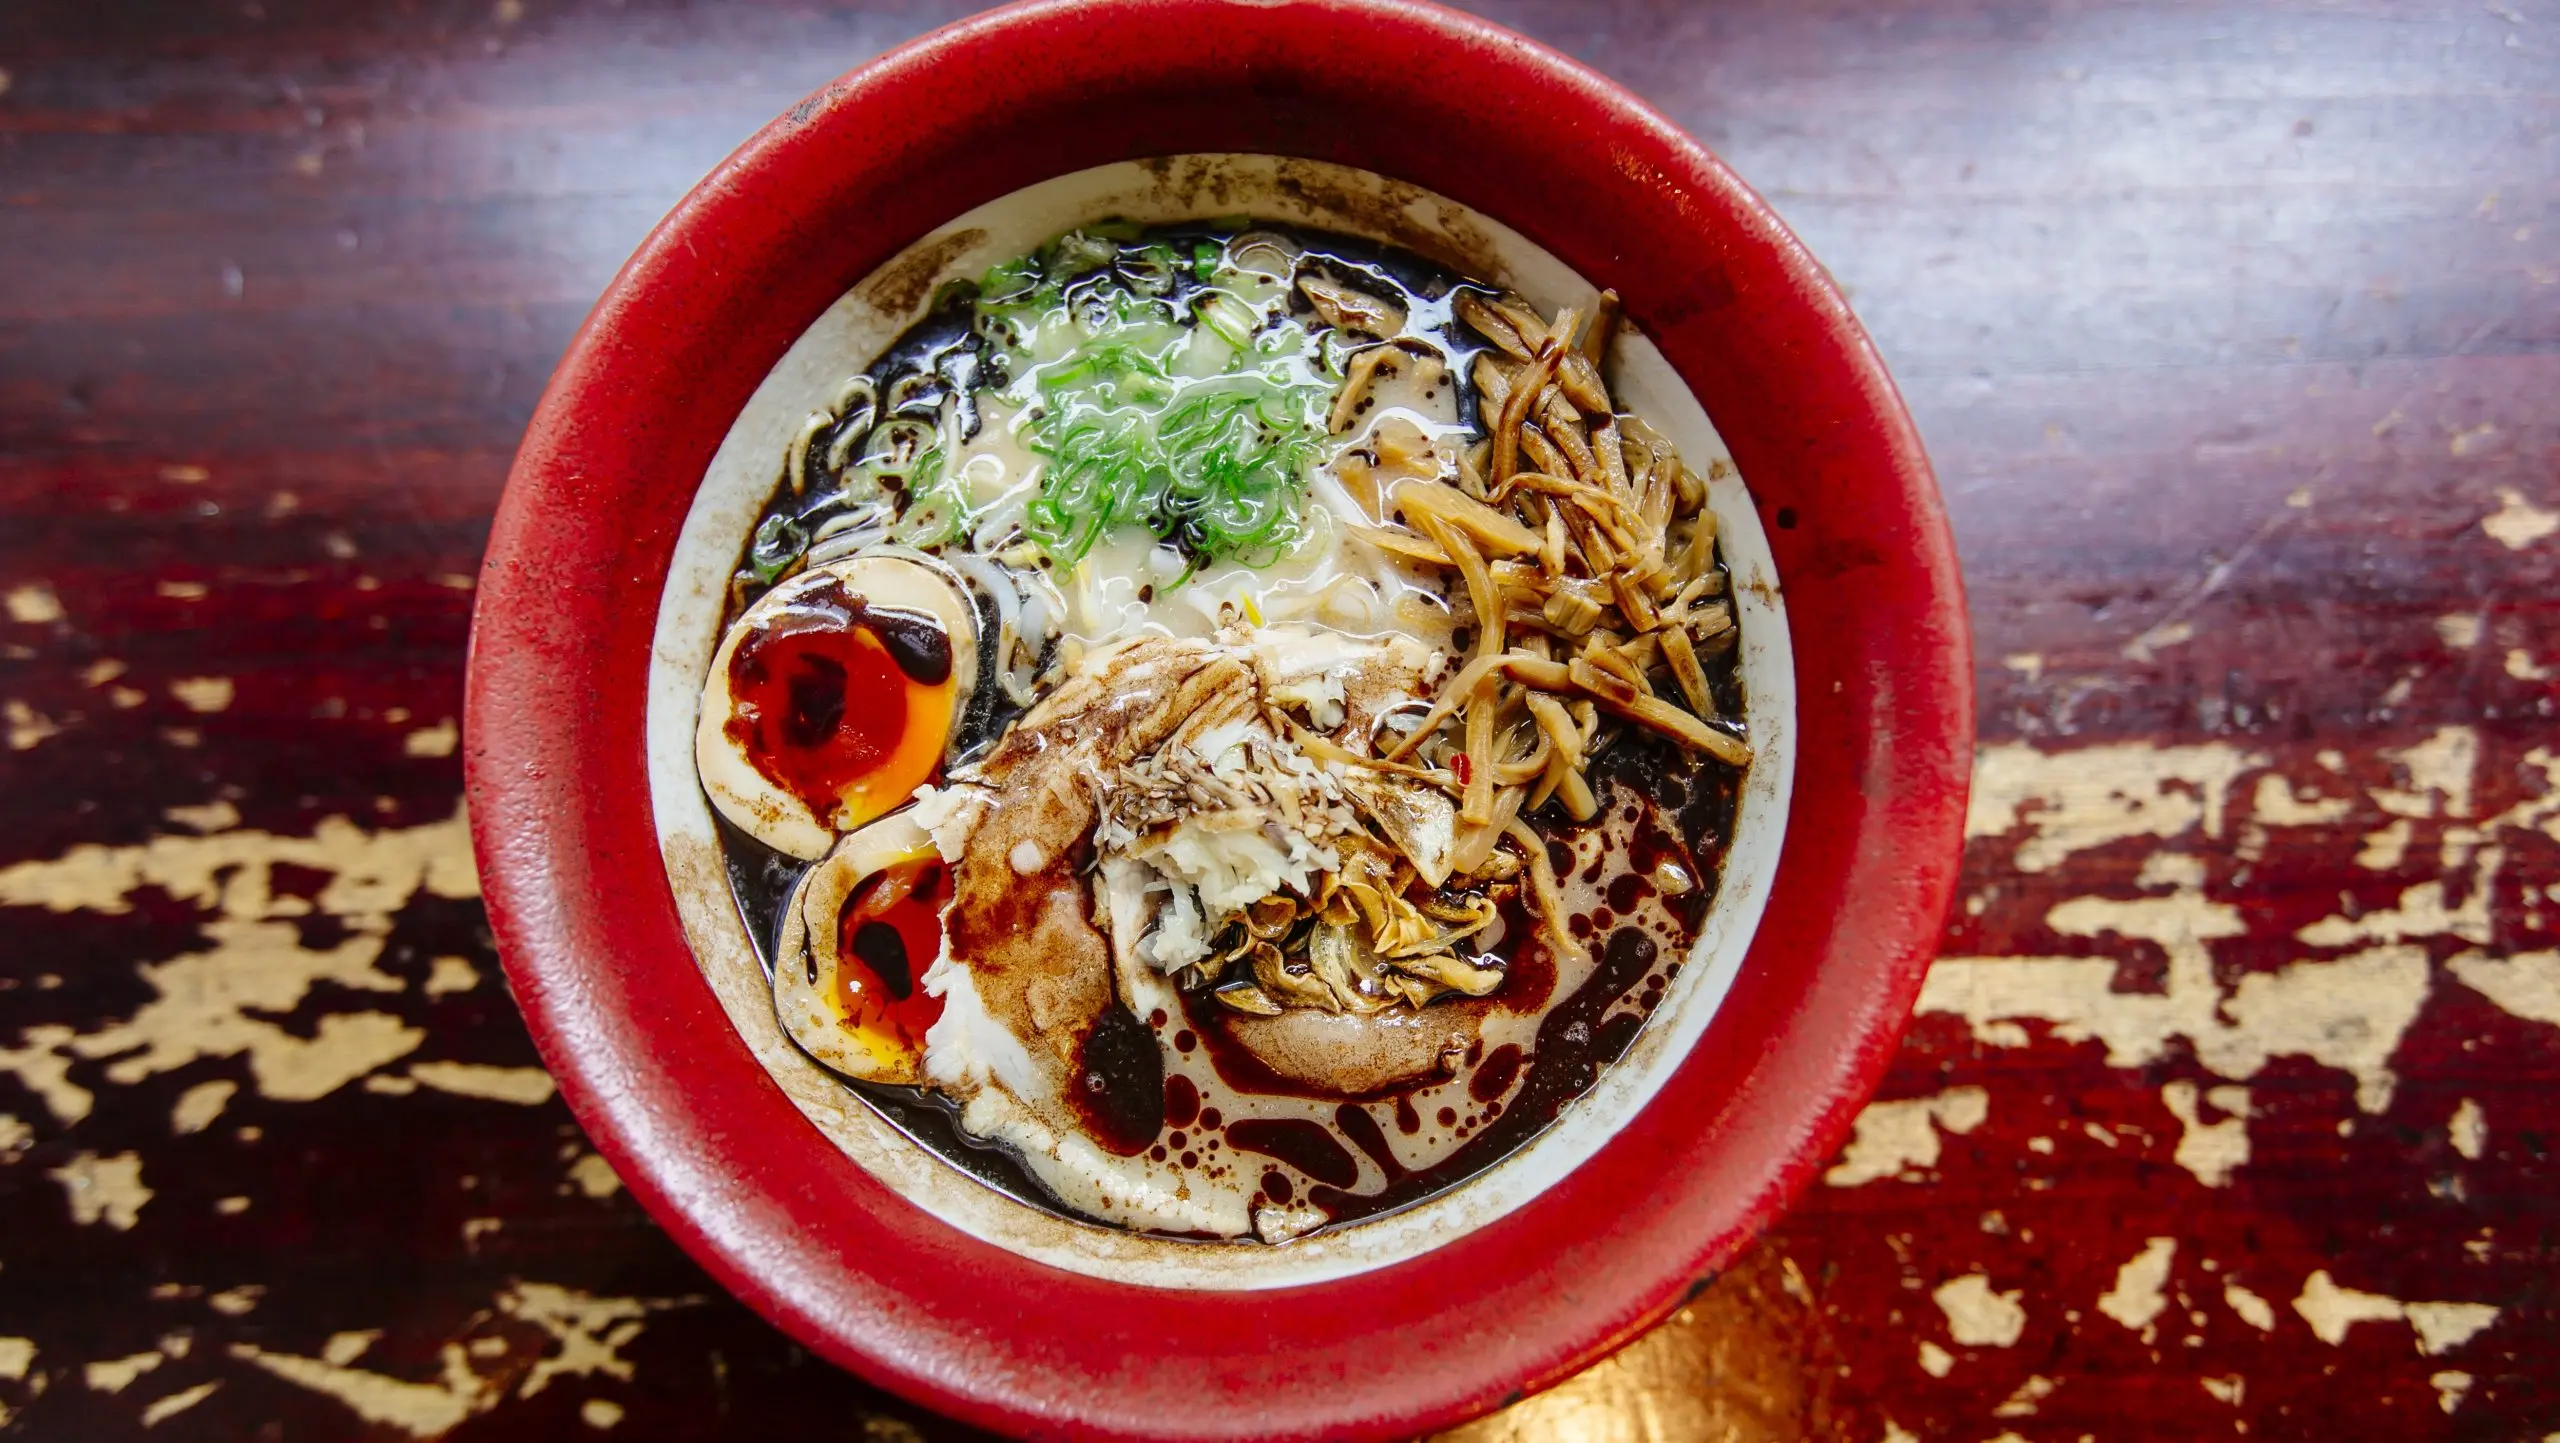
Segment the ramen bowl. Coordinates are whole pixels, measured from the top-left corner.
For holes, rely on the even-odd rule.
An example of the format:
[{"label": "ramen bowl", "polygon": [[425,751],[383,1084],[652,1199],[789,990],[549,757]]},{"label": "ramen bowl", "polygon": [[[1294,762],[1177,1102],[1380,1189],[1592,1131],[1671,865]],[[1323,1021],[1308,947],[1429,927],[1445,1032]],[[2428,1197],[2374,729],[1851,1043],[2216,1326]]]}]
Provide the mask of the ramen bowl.
[{"label": "ramen bowl", "polygon": [[[1885,1067],[1934,946],[1957,866],[1971,734],[1969,650],[1953,553],[1924,453],[1875,352],[1816,263],[1735,176],[1642,103],[1582,67],[1481,22],[1418,4],[1113,0],[1007,8],[915,41],[819,92],[755,137],[679,205],[611,285],[553,378],[509,481],[482,577],[467,695],[470,812],[494,931],[530,1029],[577,1116],[641,1202],[725,1285],[815,1351],[915,1400],[984,1426],[1038,1436],[1386,1437],[1454,1423],[1560,1379],[1657,1320],[1763,1230],[1829,1156]],[[1751,745],[1712,905],[1630,1041],[1547,1126],[1448,1188],[1286,1241],[1215,1241],[1108,1227],[991,1186],[791,1045],[776,1011],[692,751],[702,677],[720,643],[730,580],[804,415],[933,303],[941,283],[1096,220],[1177,225],[1236,215],[1379,243],[1500,284],[1546,314],[1610,287],[1624,300],[1612,384],[1702,471],[1741,630],[1734,661]]]}]

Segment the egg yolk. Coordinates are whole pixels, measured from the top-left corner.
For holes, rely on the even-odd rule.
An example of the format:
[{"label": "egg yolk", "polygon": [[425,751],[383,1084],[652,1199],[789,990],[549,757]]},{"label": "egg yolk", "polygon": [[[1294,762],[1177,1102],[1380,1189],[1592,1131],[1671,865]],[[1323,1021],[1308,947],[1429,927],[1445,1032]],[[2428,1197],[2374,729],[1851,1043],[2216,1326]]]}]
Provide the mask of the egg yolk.
[{"label": "egg yolk", "polygon": [[729,738],[762,776],[803,803],[822,824],[847,831],[895,808],[931,777],[943,759],[955,698],[950,640],[938,620],[917,611],[872,606],[833,583],[811,590],[742,638],[731,658]]},{"label": "egg yolk", "polygon": [[934,854],[900,863],[865,878],[848,898],[840,916],[836,985],[831,1000],[844,1025],[898,1055],[914,1057],[922,1051],[925,1033],[942,1014],[942,1000],[921,990],[922,973],[941,951],[942,913],[952,891],[949,868]]}]

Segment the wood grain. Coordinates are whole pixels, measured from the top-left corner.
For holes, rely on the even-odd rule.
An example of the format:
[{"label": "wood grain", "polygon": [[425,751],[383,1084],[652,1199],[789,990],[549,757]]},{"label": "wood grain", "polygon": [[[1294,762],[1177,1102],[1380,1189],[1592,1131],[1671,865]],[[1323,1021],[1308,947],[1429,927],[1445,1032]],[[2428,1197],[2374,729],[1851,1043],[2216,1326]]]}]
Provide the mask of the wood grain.
[{"label": "wood grain", "polygon": [[[1662,1329],[1587,1375],[1459,1435],[1473,1439],[2378,1437],[2535,1438],[2559,1429],[2560,741],[2560,5],[2500,3],[1541,2],[1479,7],[1626,82],[1726,156],[1834,268],[1904,387],[1941,470],[1975,609],[1984,736],[1962,909],[1885,1093],[1829,1176],[1774,1235]],[[389,1],[110,6],[29,0],[0,11],[0,1136],[0,1426],[36,1437],[963,1436],[809,1358],[713,1287],[620,1192],[551,1094],[506,997],[467,873],[453,732],[474,565],[514,442],[575,322],[654,218],[754,126],[848,66],[967,7]]]}]

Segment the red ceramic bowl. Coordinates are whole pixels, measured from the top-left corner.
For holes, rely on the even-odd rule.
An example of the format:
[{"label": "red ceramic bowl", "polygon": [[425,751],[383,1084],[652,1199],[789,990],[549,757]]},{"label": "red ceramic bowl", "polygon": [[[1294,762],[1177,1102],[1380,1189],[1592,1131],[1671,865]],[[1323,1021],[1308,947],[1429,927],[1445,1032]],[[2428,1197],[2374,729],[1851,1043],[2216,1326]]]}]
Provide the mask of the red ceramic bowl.
[{"label": "red ceramic bowl", "polygon": [[[756,136],[677,207],[611,285],[551,381],[501,504],[480,587],[467,696],[469,804],[489,911],[521,1008],[572,1109],[636,1195],[720,1281],[815,1351],[925,1404],[989,1427],[1042,1436],[1383,1438],[1454,1423],[1563,1378],[1659,1319],[1771,1222],[1833,1150],[1886,1065],[1936,942],[1959,857],[1971,735],[1970,657],[1955,557],[1922,446],[1872,346],[1811,256],[1722,164],[1631,95],[1565,58],[1463,15],[1412,3],[1065,0],[1000,10],[915,41],[814,95]],[[1061,173],[1170,151],[1257,151],[1354,165],[1426,187],[1505,221],[1584,275],[1605,279],[1713,418],[1748,484],[1786,594],[1797,689],[1795,787],[1763,922],[1708,1031],[1644,1107],[1580,1166],[1514,1210],[1434,1250],[1354,1277],[1249,1293],[1148,1288],[1042,1265],[937,1221],[824,1142],[742,1044],[687,949],[653,825],[642,740],[654,611],[694,489],[742,405],[812,319],[890,256],[971,207]]]}]

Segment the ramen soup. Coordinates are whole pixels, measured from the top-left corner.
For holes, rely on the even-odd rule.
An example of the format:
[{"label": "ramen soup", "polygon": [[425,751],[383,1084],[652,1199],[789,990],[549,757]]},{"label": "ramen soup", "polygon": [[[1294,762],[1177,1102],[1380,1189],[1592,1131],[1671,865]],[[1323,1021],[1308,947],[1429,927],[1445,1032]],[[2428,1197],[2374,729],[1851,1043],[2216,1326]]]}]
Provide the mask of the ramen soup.
[{"label": "ramen soup", "polygon": [[1611,393],[1614,293],[1554,313],[1374,242],[1234,221],[1158,228],[1094,224],[938,293],[927,314],[799,428],[731,585],[723,633],[703,682],[694,758],[788,1037],[931,1149],[1033,1206],[1155,1234],[1271,1245],[1424,1198],[1489,1167],[1556,1120],[1630,1045],[1682,965],[1717,885],[1749,746],[1735,661],[1737,625],[1704,478]]}]

